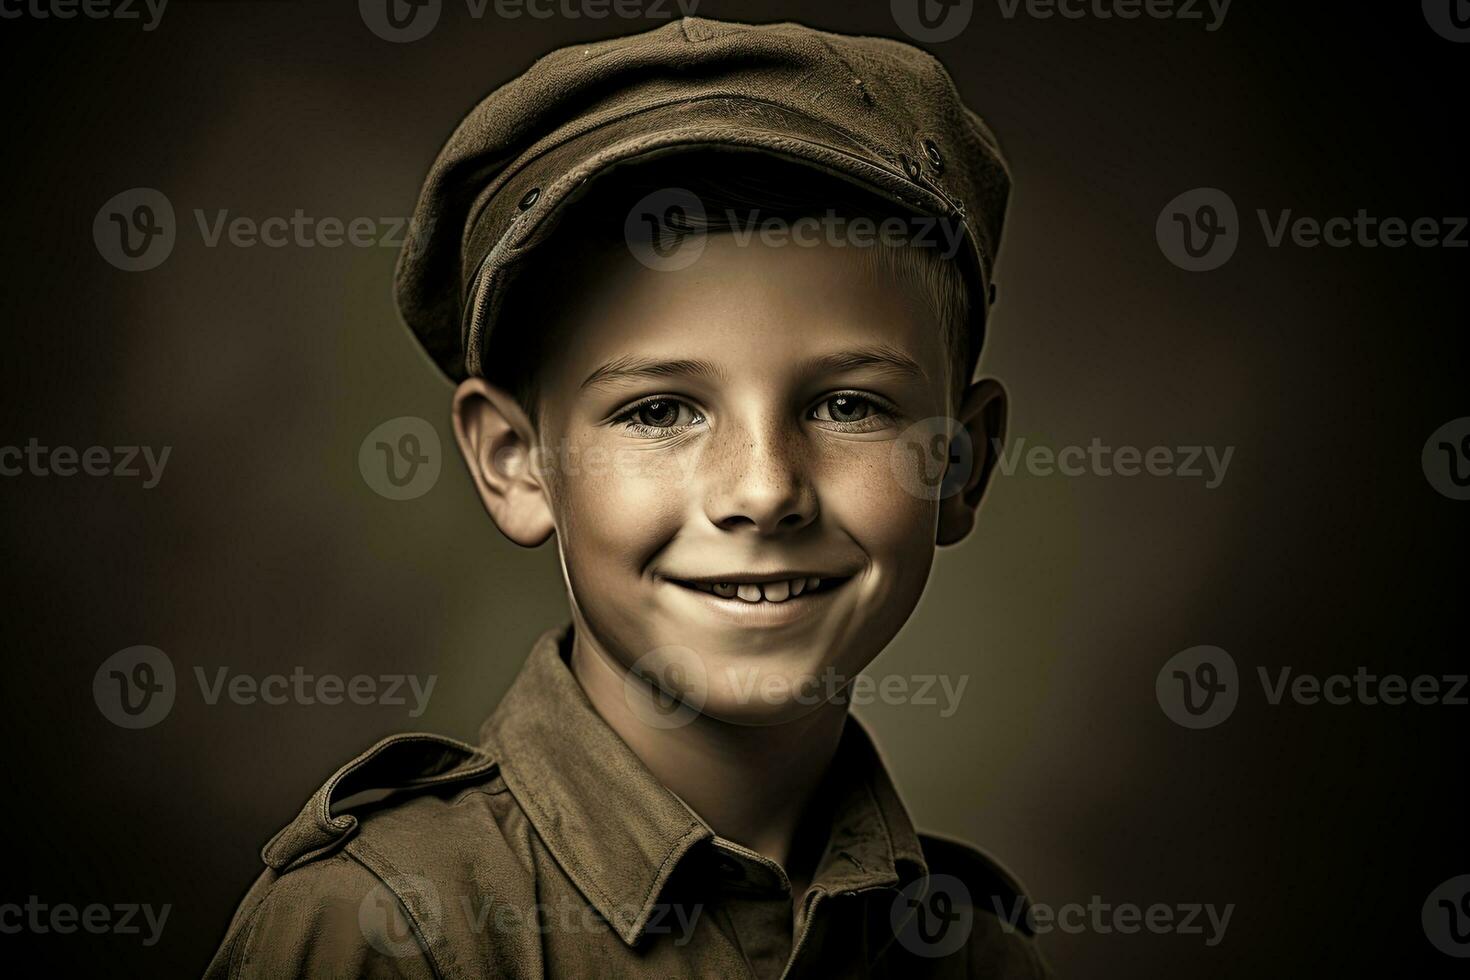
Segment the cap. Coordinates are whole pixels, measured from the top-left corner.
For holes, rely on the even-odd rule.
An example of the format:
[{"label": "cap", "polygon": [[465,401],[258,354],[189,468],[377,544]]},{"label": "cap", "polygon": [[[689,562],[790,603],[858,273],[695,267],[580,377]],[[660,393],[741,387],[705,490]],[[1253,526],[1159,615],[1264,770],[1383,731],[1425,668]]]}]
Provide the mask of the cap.
[{"label": "cap", "polygon": [[615,167],[691,150],[736,149],[771,154],[856,183],[911,211],[962,225],[961,260],[980,301],[971,301],[971,368],[980,348],[1010,180],[994,134],[962,101],[946,69],[929,53],[897,40],[826,33],[796,23],[745,24],[686,17],[655,30],[556,50],[475,105],[442,148],[424,183],[399,257],[394,288],[401,316],[434,362],[453,380],[484,374],[488,338],[508,286],[538,245],[549,237],[560,209],[585,192],[595,177]]}]

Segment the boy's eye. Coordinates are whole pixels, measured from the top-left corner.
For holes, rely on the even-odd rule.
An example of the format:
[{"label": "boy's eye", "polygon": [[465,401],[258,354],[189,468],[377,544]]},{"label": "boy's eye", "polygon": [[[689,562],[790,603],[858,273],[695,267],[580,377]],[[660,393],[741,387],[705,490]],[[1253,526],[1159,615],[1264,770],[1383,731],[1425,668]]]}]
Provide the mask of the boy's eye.
[{"label": "boy's eye", "polygon": [[880,420],[886,410],[885,406],[878,404],[874,399],[854,393],[839,393],[825,398],[814,407],[812,417],[819,421],[829,422],[844,425]]},{"label": "boy's eye", "polygon": [[[848,423],[860,421],[868,416],[869,412],[875,408],[870,401],[852,395],[839,395],[828,398],[818,405],[818,417],[825,421],[844,422]],[[825,407],[826,415],[821,414]]]},{"label": "boy's eye", "polygon": [[689,404],[673,398],[655,398],[640,403],[626,410],[616,421],[627,424],[632,430],[664,430],[682,428],[703,421],[702,416]]}]

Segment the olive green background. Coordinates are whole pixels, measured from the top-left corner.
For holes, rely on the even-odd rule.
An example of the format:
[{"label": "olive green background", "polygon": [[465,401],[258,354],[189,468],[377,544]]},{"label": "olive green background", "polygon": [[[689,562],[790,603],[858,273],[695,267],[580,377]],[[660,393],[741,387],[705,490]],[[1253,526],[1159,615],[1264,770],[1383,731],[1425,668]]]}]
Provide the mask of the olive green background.
[{"label": "olive green background", "polygon": [[[1224,942],[1207,949],[1203,936],[1048,933],[1042,946],[1063,977],[1449,976],[1462,964],[1432,950],[1420,925],[1420,905],[1438,883],[1470,870],[1462,803],[1467,707],[1268,706],[1255,671],[1464,673],[1466,505],[1436,494],[1419,468],[1424,439],[1466,407],[1466,250],[1267,247],[1253,211],[1412,217],[1466,215],[1462,91],[1470,50],[1431,33],[1416,3],[1359,9],[1236,1],[1218,32],[1197,21],[1009,18],[982,1],[963,36],[932,47],[1000,137],[1016,174],[983,370],[1004,380],[1013,398],[1011,436],[1052,445],[1235,446],[1227,479],[999,476],[971,539],[940,554],[923,603],[872,672],[969,676],[959,712],[883,704],[862,708],[921,827],[969,839],[1002,857],[1040,903],[1236,904]],[[199,974],[259,864],[258,849],[335,767],[384,733],[418,727],[471,739],[538,634],[567,615],[554,550],[517,550],[485,518],[455,457],[426,496],[396,503],[372,492],[357,469],[359,443],[380,422],[405,414],[431,420],[449,450],[449,391],[397,321],[390,294],[392,248],[205,247],[192,212],[385,218],[406,215],[439,144],[476,99],[555,45],[659,26],[661,19],[473,19],[453,1],[428,39],[392,45],[368,32],[354,4],[173,2],[155,32],[118,22],[5,20],[4,368],[0,444],[173,446],[160,486],[116,478],[3,477],[7,862],[0,901],[173,904],[161,943],[146,949],[136,936],[0,935],[0,957],[27,948],[59,966],[145,977]],[[205,704],[193,670],[289,674],[298,664],[314,674],[438,674],[430,710],[415,720],[401,707]],[[1236,256],[1214,273],[1184,273],[1162,257],[1153,226],[1166,201],[1198,185],[1226,189],[1246,224]],[[1206,642],[1230,651],[1245,681],[1240,707],[1217,729],[1186,731],[1159,710],[1154,676],[1173,653]],[[139,643],[166,650],[179,674],[178,702],[157,727],[124,732],[98,713],[90,682],[105,657]],[[139,185],[163,190],[178,213],[178,244],[157,270],[119,272],[92,245],[93,215],[114,194]],[[698,14],[898,36],[886,3],[704,2]]]}]

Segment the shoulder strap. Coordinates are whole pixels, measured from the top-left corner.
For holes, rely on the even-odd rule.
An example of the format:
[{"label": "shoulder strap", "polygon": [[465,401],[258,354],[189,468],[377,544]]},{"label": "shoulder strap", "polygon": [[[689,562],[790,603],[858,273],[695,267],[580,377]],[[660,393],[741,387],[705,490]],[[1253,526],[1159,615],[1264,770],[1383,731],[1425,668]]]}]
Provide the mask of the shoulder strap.
[{"label": "shoulder strap", "polygon": [[405,791],[414,791],[485,776],[497,768],[497,761],[480,748],[447,737],[424,733],[406,733],[386,737],[336,771],[312,796],[297,816],[270,839],[261,852],[265,864],[280,874],[337,850],[357,831],[358,819],[348,810],[355,804]]}]

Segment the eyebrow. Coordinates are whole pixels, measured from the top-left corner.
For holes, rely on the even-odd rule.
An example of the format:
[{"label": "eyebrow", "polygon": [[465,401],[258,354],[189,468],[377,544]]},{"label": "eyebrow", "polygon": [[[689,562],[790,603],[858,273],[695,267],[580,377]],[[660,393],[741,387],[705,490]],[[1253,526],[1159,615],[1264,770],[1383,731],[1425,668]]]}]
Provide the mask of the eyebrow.
[{"label": "eyebrow", "polygon": [[643,379],[693,376],[723,378],[725,373],[710,361],[695,359],[660,360],[627,355],[623,355],[598,367],[581,384],[580,389],[611,386],[621,382]]},{"label": "eyebrow", "polygon": [[[613,386],[621,382],[646,379],[694,376],[726,380],[726,372],[710,361],[699,359],[681,359],[663,360],[624,355],[597,367],[580,385],[581,390]],[[804,374],[836,373],[861,369],[876,369],[881,372],[906,377],[927,378],[927,372],[912,358],[890,345],[876,344],[839,351],[809,359],[803,364]]]},{"label": "eyebrow", "polygon": [[833,373],[862,369],[877,369],[881,372],[906,377],[927,378],[927,373],[919,363],[898,349],[886,344],[876,344],[849,349],[811,359],[804,366],[812,374]]}]

